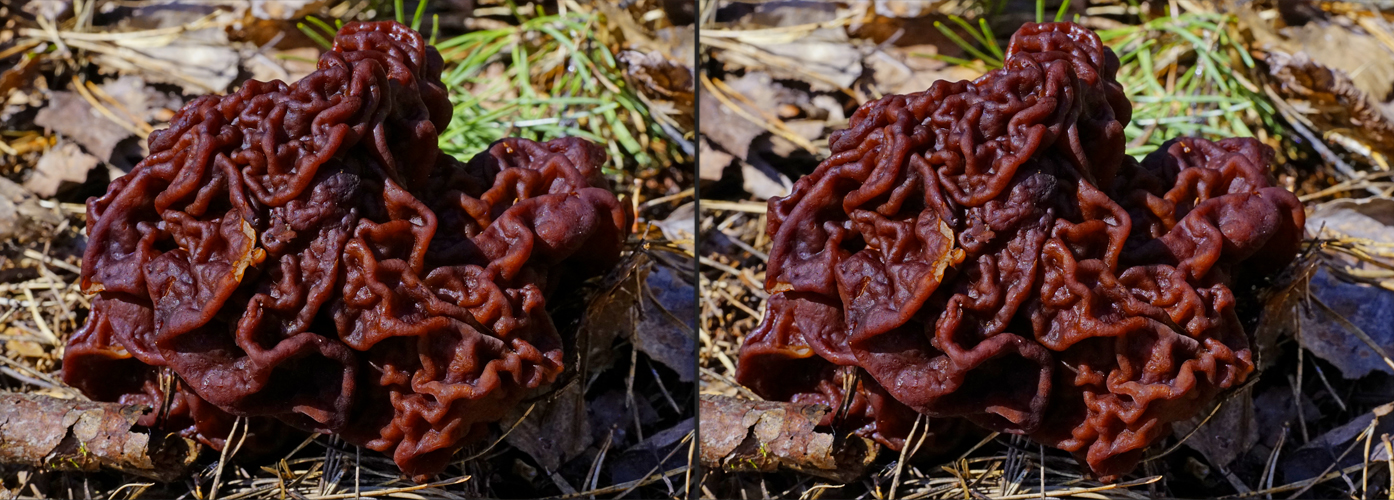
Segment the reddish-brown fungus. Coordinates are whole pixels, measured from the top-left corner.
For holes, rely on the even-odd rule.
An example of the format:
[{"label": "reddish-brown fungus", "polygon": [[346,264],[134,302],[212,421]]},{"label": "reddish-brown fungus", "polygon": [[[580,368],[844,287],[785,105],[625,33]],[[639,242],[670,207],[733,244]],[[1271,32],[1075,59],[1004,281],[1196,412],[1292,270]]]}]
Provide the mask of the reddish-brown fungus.
[{"label": "reddish-brown fungus", "polygon": [[817,400],[838,407],[847,375],[861,374],[852,421],[863,433],[897,447],[916,411],[934,417],[962,417],[993,430],[1021,434],[1073,453],[1098,476],[1109,480],[1134,468],[1146,447],[1168,433],[1172,422],[1192,417],[1221,391],[1241,384],[1254,368],[1249,342],[1235,312],[1234,279],[1240,272],[1271,273],[1292,260],[1300,242],[1304,213],[1298,199],[1268,181],[1272,150],[1251,139],[1176,139],[1138,163],[1124,154],[1124,130],[1132,109],[1115,77],[1120,62],[1094,33],[1071,22],[1024,25],[1012,38],[1004,66],[970,82],[938,82],[922,93],[886,96],[858,108],[847,128],[831,136],[832,155],[784,197],[769,200],[769,228],[773,243],[765,287],[773,294],[764,321],[743,344],[737,378],[763,396],[785,400]]},{"label": "reddish-brown fungus", "polygon": [[584,139],[559,139],[544,143],[506,138],[464,164],[438,151],[438,134],[450,121],[451,107],[440,79],[442,58],[419,34],[398,23],[348,23],[312,74],[293,84],[251,81],[232,95],[199,97],[179,111],[168,129],[151,134],[149,156],[88,205],[88,243],[81,276],[83,289],[96,295],[88,322],[68,343],[63,378],[96,400],[146,404],[155,409],[140,423],[170,428],[220,448],[236,414],[253,418],[253,435],[275,434],[280,421],[305,430],[332,433],[392,456],[403,471],[421,480],[442,470],[455,450],[477,439],[530,389],[549,383],[562,371],[562,342],[544,307],[551,292],[603,271],[617,261],[633,215],[610,191],[600,169],[605,153]]}]

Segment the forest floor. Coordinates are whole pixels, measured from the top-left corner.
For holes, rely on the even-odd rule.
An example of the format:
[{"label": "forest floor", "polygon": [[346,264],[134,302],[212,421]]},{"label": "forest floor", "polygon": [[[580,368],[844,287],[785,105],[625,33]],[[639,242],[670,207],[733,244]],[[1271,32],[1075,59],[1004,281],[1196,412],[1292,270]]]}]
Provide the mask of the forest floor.
[{"label": "forest floor", "polygon": [[707,0],[700,2],[700,79],[701,281],[699,368],[702,394],[756,398],[733,381],[739,347],[765,314],[764,268],[770,249],[764,200],[783,194],[828,155],[828,134],[844,127],[857,106],[883,95],[924,90],[935,80],[971,79],[999,64],[1006,37],[1024,22],[1045,18],[1070,19],[1095,29],[1124,62],[1118,76],[1135,108],[1126,134],[1128,154],[1140,157],[1177,136],[1254,136],[1279,152],[1274,177],[1308,206],[1307,237],[1301,257],[1265,291],[1244,290],[1264,305],[1254,333],[1261,370],[1147,451],[1148,458],[1135,472],[1107,485],[1085,476],[1072,456],[1014,436],[983,433],[948,454],[911,456],[882,450],[863,476],[847,483],[789,470],[763,473],[704,470],[702,495],[715,498],[1096,498],[1384,498],[1394,495],[1390,407],[1394,395],[1394,319],[1394,175],[1387,162],[1394,149],[1394,4],[1375,2],[1214,2],[1183,0],[1141,2],[913,1],[772,2]]},{"label": "forest floor", "polygon": [[694,243],[691,210],[695,143],[691,70],[694,57],[692,13],[654,0],[619,2],[460,0],[403,1],[376,0],[0,0],[0,341],[0,390],[80,401],[84,397],[60,382],[63,343],[84,323],[90,304],[77,285],[85,239],[85,199],[104,193],[110,181],[128,172],[145,155],[147,135],[165,124],[183,104],[202,94],[232,92],[249,79],[294,81],[310,72],[341,21],[396,19],[415,24],[442,52],[454,116],[440,143],[445,151],[465,161],[502,136],[544,140],[567,135],[584,137],[607,146],[606,175],[638,215],[622,264],[575,295],[555,298],[547,305],[565,339],[568,361],[584,350],[586,362],[569,368],[555,385],[533,395],[494,428],[487,439],[461,451],[447,471],[423,486],[402,478],[389,457],[345,443],[334,436],[310,435],[283,444],[283,455],[253,460],[205,449],[175,482],[151,481],[146,473],[71,470],[64,464],[0,466],[0,495],[9,498],[474,498],[686,497],[690,491],[695,429],[693,350],[696,324],[672,319],[693,317]]}]

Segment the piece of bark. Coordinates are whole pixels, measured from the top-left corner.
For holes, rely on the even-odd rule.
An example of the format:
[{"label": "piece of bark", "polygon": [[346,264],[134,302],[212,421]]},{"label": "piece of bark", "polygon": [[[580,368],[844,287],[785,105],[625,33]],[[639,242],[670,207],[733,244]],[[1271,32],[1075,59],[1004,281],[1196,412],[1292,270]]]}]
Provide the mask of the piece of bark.
[{"label": "piece of bark", "polygon": [[0,463],[29,465],[54,470],[94,471],[106,467],[163,482],[181,479],[198,454],[198,448],[195,442],[177,435],[164,436],[133,425],[148,407],[65,399],[33,394],[0,393]]},{"label": "piece of bark", "polygon": [[758,401],[703,394],[700,399],[701,443],[701,461],[703,466],[728,471],[772,472],[781,467],[840,482],[850,482],[861,478],[877,455],[878,447],[874,442],[856,435],[839,436],[817,425],[831,409],[821,404],[804,405],[784,402]]}]

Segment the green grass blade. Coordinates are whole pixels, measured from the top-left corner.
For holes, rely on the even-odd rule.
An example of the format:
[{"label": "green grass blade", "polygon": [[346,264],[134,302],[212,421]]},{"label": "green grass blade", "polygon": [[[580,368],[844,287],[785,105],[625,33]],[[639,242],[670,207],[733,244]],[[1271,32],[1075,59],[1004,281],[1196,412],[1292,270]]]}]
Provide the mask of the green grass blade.
[{"label": "green grass blade", "polygon": [[428,0],[420,0],[414,13],[411,28],[419,32],[421,21],[425,12]]},{"label": "green grass blade", "polygon": [[303,22],[296,23],[298,29],[327,50],[332,48],[332,44],[325,37]]},{"label": "green grass blade", "polygon": [[997,56],[998,60],[1005,60],[1005,54],[999,45],[996,41],[996,37],[985,18],[979,18],[979,23],[981,30],[987,41],[987,48]]},{"label": "green grass blade", "polygon": [[430,38],[430,44],[434,46],[436,42],[439,31],[439,14],[432,14],[432,30]]},{"label": "green grass blade", "polygon": [[316,16],[307,16],[306,20],[323,30],[331,36],[337,35],[337,29]]},{"label": "green grass blade", "polygon": [[995,61],[986,54],[971,45],[964,40],[941,22],[937,21],[933,24],[937,29],[957,45],[975,57],[981,59],[985,62]]}]

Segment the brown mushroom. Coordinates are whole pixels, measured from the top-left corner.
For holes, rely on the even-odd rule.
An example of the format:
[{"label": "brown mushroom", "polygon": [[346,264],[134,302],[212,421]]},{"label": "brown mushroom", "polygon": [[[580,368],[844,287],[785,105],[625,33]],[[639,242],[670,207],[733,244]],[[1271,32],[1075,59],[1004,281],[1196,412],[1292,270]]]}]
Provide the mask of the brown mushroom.
[{"label": "brown mushroom", "polygon": [[234,414],[342,436],[348,440],[391,455],[403,471],[421,481],[443,469],[453,452],[480,437],[529,390],[552,382],[562,370],[562,342],[546,310],[546,297],[616,264],[633,216],[613,195],[599,169],[606,157],[600,148],[582,139],[501,140],[466,164],[441,153],[436,143],[452,114],[440,77],[442,58],[417,32],[395,22],[346,24],[312,74],[293,84],[251,81],[232,95],[199,97],[179,111],[168,128],[150,135],[150,155],[88,206],[88,246],[82,267],[83,290],[96,295],[87,325],[68,343],[63,378],[96,400],[146,403],[156,409],[140,423],[161,425],[220,448]]},{"label": "brown mushroom", "polygon": [[[1168,433],[1171,422],[1190,418],[1221,391],[1241,384],[1254,368],[1249,342],[1235,311],[1233,284],[1239,272],[1273,273],[1292,260],[1300,243],[1304,214],[1299,200],[1267,179],[1273,152],[1253,139],[1175,139],[1140,164],[1124,153],[1124,129],[1132,111],[1115,76],[1120,62],[1092,31],[1072,23],[1026,24],[1012,37],[1004,66],[970,82],[937,82],[925,92],[889,96],[864,104],[830,141],[833,155],[795,185],[789,196],[769,200],[770,254],[766,289],[773,294],[763,322],[742,347],[737,379],[769,399],[827,398],[832,369],[861,371],[898,403],[932,417],[962,417],[990,429],[1024,435],[1073,453],[1097,475],[1109,481],[1132,470],[1146,447]],[[884,403],[868,407],[872,414],[862,432],[894,446],[909,414]]]}]

